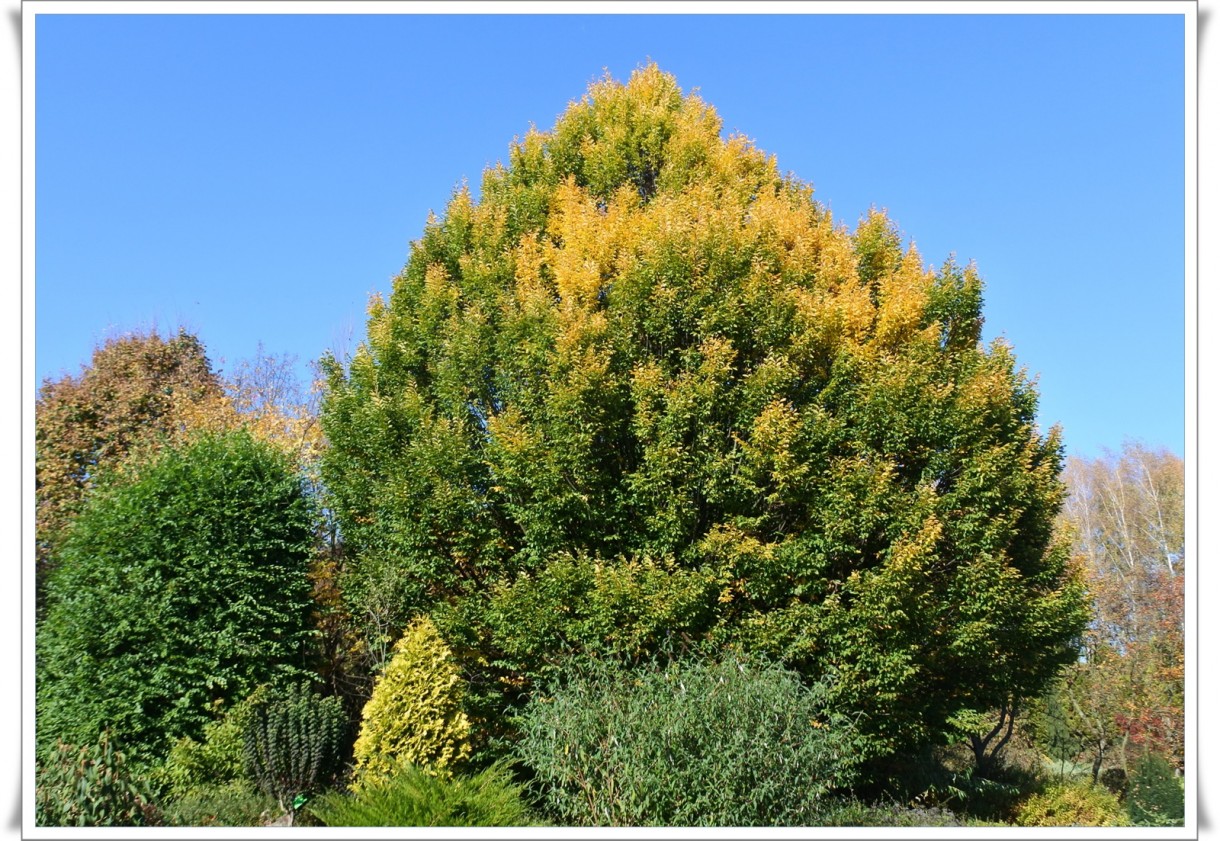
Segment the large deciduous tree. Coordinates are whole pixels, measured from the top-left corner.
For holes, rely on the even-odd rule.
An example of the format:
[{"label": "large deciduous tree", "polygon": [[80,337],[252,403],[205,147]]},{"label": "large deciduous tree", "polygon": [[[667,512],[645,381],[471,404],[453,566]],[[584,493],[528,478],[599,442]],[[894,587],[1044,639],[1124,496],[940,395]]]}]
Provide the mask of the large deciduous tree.
[{"label": "large deciduous tree", "polygon": [[[431,219],[388,297],[370,304],[367,339],[346,366],[331,358],[322,422],[330,443],[322,469],[352,562],[344,586],[371,636],[392,637],[416,611],[435,611],[458,645],[473,645],[510,691],[528,685],[537,665],[564,648],[648,649],[673,629],[723,645],[761,650],[810,675],[831,675],[835,703],[856,714],[878,753],[938,739],[963,710],[992,710],[1041,688],[1074,653],[1086,616],[1081,589],[1051,528],[1063,497],[1059,434],[1036,427],[1037,391],[1002,340],[980,346],[982,284],[975,270],[952,261],[932,271],[882,212],[871,212],[850,232],[813,198],[811,190],[738,134],[724,139],[716,112],[653,65],[623,83],[599,82],[547,132],[533,130],[511,146],[508,162],[485,172],[479,197],[462,187],[441,217]],[[509,621],[516,594],[532,603],[525,625]]]},{"label": "large deciduous tree", "polygon": [[162,754],[178,736],[198,737],[219,706],[243,699],[259,684],[304,674],[313,633],[309,628],[310,594],[306,573],[313,540],[312,523],[298,474],[286,455],[244,431],[199,435],[145,459],[130,459],[87,494],[82,510],[67,529],[49,585],[47,613],[37,632],[37,741],[41,751],[60,739],[73,744],[91,744],[105,728],[145,756]]},{"label": "large deciduous tree", "polygon": [[1157,752],[1181,768],[1184,764],[1185,630],[1184,613],[1185,527],[1185,480],[1183,460],[1169,452],[1129,441],[1118,454],[1109,452],[1096,459],[1069,458],[1065,472],[1070,492],[1064,513],[1075,534],[1076,551],[1084,560],[1088,590],[1095,607],[1095,618],[1089,630],[1084,659],[1067,670],[1061,691],[1069,724],[1090,747],[1095,775],[1110,751],[1115,753],[1119,765],[1126,766],[1128,745]]},{"label": "large deciduous tree", "polygon": [[186,423],[186,418],[221,400],[224,390],[197,337],[183,331],[167,339],[154,332],[111,338],[94,350],[90,366],[84,366],[79,375],[44,381],[36,402],[35,452],[36,484],[36,554],[40,589],[66,527],[80,507],[82,498],[100,471],[119,464],[132,450],[178,432]]}]

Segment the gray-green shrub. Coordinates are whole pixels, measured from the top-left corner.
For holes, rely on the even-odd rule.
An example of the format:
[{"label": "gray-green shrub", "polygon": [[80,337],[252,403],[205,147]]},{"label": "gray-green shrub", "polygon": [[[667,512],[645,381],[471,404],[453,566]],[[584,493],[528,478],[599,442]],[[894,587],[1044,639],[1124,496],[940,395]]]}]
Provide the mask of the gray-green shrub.
[{"label": "gray-green shrub", "polygon": [[565,682],[536,697],[523,709],[518,754],[533,773],[538,797],[554,821],[571,825],[692,826],[816,825],[833,792],[853,782],[860,737],[852,720],[827,708],[824,682],[807,688],[796,674],[760,659],[728,656],[721,660],[685,659],[630,670],[611,662],[587,660],[573,666]]},{"label": "gray-green shrub", "polygon": [[268,816],[280,814],[275,799],[258,790],[249,780],[239,778],[220,783],[196,785],[163,806],[163,822],[169,826],[238,827],[259,826],[264,824]]}]

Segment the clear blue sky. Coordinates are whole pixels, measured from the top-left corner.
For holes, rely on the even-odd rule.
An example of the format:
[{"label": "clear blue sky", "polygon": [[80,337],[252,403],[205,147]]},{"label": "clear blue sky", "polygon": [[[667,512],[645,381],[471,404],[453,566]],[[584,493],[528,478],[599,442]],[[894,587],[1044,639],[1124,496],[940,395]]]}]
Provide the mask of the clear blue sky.
[{"label": "clear blue sky", "polygon": [[621,80],[650,58],[717,108],[728,131],[741,131],[815,188],[816,197],[851,227],[871,205],[884,207],[930,263],[975,260],[986,283],[986,337],[1004,334],[1040,385],[1042,424],[1062,423],[1068,452],[1092,456],[1131,437],[1184,454],[1184,23],[1176,15],[397,16],[38,16],[36,41],[36,376],[76,373],[98,340],[124,330],[184,325],[198,334],[223,369],[263,347],[308,361],[329,348],[351,351],[363,337],[368,294],[387,291],[431,210],[441,211],[462,178],[477,186],[483,168],[507,157],[508,143],[533,123],[544,129],[605,70]]}]

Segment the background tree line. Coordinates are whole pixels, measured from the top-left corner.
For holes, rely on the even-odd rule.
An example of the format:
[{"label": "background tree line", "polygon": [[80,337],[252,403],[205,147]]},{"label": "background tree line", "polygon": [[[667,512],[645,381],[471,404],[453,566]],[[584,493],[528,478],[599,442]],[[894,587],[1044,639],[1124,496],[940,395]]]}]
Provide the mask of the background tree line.
[{"label": "background tree line", "polygon": [[[37,404],[38,651],[37,734],[44,822],[256,822],[263,810],[324,822],[720,824],[1180,822],[1183,757],[1183,467],[1174,455],[1128,444],[1121,456],[1063,462],[1059,431],[1036,426],[1037,392],[1005,343],[981,344],[982,284],[974,266],[929,268],[880,211],[848,230],[744,137],[723,138],[715,111],[651,65],[625,83],[599,82],[546,133],[534,130],[512,144],[508,163],[487,170],[477,201],[463,188],[415,244],[388,300],[371,300],[367,339],[348,360],[325,357],[317,390],[299,387],[286,360],[262,356],[222,379],[194,336],[135,335],[106,342],[79,376],[44,383]],[[108,786],[103,817],[68,796],[86,767]],[[741,739],[716,729],[732,718]]]}]

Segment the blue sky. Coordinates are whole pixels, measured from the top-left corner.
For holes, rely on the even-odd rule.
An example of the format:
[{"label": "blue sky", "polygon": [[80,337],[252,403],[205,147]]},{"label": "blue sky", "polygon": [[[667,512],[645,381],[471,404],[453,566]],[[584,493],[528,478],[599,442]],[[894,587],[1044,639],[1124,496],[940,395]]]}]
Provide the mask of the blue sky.
[{"label": "blue sky", "polygon": [[717,108],[727,131],[740,131],[815,188],[815,196],[851,227],[870,206],[884,207],[932,265],[949,255],[976,261],[986,284],[986,337],[1004,335],[1041,386],[1041,422],[1063,424],[1068,452],[1092,456],[1131,437],[1184,454],[1184,24],[1181,15],[736,15],[328,16],[39,15],[36,38],[35,370],[38,379],[76,372],[101,338],[134,328],[193,329],[223,369],[263,348],[309,361],[330,348],[351,351],[363,337],[368,294],[388,289],[431,210],[441,211],[455,186],[507,156],[508,143],[532,124],[544,129],[606,69],[619,80],[650,58]]}]

